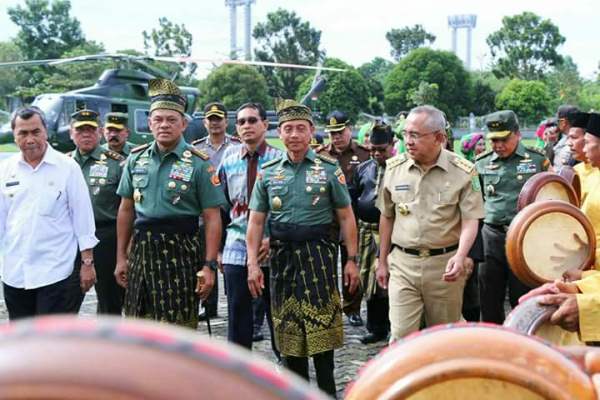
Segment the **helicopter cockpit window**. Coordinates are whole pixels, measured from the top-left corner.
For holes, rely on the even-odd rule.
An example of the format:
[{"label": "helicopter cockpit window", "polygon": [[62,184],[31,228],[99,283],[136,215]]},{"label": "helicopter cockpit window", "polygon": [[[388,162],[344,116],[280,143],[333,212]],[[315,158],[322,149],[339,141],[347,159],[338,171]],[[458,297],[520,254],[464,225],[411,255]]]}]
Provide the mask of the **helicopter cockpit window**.
[{"label": "helicopter cockpit window", "polygon": [[136,110],[135,113],[135,128],[136,132],[141,133],[150,133],[150,130],[148,124],[148,119],[149,111],[147,110]]},{"label": "helicopter cockpit window", "polygon": [[37,107],[41,109],[44,113],[46,120],[47,124],[51,127],[55,127],[58,121],[59,116],[62,110],[62,106],[63,100],[59,95],[40,95],[34,101],[32,105]]}]

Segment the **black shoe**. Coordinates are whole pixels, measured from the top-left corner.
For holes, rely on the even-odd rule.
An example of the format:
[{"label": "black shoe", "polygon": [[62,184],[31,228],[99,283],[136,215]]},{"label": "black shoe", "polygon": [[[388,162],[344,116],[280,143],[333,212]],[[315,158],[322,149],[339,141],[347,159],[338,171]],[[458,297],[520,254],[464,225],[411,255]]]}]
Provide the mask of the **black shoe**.
[{"label": "black shoe", "polygon": [[200,313],[199,316],[199,321],[204,321],[208,318],[207,317],[211,319],[216,318],[218,315],[216,309],[212,310],[211,309],[207,310],[206,309]]},{"label": "black shoe", "polygon": [[264,339],[264,335],[262,333],[258,332],[258,333],[253,334],[252,341],[255,342],[263,341]]},{"label": "black shoe", "polygon": [[355,326],[355,327],[364,325],[363,324],[363,321],[360,315],[361,314],[355,313],[356,314],[352,314],[348,315],[348,320],[351,326]]},{"label": "black shoe", "polygon": [[372,332],[365,334],[360,340],[362,344],[370,344],[385,340],[388,336],[387,333],[370,333]]}]

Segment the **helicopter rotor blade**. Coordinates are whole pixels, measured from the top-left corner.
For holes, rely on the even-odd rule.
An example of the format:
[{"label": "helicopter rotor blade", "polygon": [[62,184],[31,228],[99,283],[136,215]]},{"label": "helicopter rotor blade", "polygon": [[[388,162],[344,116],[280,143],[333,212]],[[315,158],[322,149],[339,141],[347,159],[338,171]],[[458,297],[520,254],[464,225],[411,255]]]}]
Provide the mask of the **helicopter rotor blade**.
[{"label": "helicopter rotor blade", "polygon": [[191,57],[153,57],[159,61],[176,62],[203,63],[235,64],[236,65],[252,65],[270,67],[278,67],[302,69],[315,70],[324,70],[340,72],[345,72],[346,69],[317,66],[313,66],[297,64],[282,63],[259,61],[232,60],[230,59],[203,59]]}]

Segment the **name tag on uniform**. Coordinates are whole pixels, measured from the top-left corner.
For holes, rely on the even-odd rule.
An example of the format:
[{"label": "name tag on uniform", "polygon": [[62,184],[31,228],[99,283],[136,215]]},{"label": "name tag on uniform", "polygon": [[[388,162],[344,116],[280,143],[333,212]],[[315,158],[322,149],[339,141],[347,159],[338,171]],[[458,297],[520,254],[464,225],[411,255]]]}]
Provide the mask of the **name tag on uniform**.
[{"label": "name tag on uniform", "polygon": [[410,185],[408,184],[400,184],[402,185],[397,185],[393,188],[397,191],[406,191],[410,190]]},{"label": "name tag on uniform", "polygon": [[522,174],[535,173],[537,172],[537,168],[535,164],[533,163],[522,163],[524,164],[519,163],[517,166],[517,173]]},{"label": "name tag on uniform", "polygon": [[306,183],[309,184],[323,184],[327,183],[327,178],[326,171],[322,169],[318,170],[313,170],[307,171],[306,176]]},{"label": "name tag on uniform", "polygon": [[13,181],[9,182],[6,182],[5,187],[10,187],[15,186],[20,184],[20,182],[18,181]]},{"label": "name tag on uniform", "polygon": [[193,166],[186,164],[181,164],[177,162],[172,166],[170,173],[169,178],[179,180],[186,181],[186,182],[190,181],[192,176],[193,170]]},{"label": "name tag on uniform", "polygon": [[132,172],[134,174],[141,175],[148,174],[148,172],[147,168],[143,167],[135,167]]},{"label": "name tag on uniform", "polygon": [[99,164],[95,164],[91,166],[90,171],[90,177],[103,178],[107,178],[108,176],[108,166]]}]

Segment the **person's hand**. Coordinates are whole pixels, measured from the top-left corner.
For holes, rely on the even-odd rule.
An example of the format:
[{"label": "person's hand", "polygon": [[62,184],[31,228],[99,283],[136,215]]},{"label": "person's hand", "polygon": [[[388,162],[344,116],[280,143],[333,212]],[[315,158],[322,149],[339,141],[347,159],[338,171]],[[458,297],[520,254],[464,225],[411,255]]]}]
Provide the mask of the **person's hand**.
[{"label": "person's hand", "polygon": [[357,266],[354,261],[349,260],[343,269],[344,277],[344,285],[348,287],[348,293],[352,295],[356,292],[359,284],[359,271]]},{"label": "person's hand", "polygon": [[96,274],[95,269],[93,265],[82,265],[80,272],[80,286],[83,293],[86,293],[96,282]]},{"label": "person's hand", "polygon": [[519,303],[521,303],[532,297],[544,295],[553,295],[561,293],[578,293],[579,290],[576,284],[568,282],[564,282],[557,280],[551,283],[547,283],[537,288],[533,289],[524,295],[519,298]]},{"label": "person's hand", "polygon": [[376,280],[378,284],[381,288],[386,289],[388,288],[389,276],[389,271],[388,264],[383,262],[379,259],[378,261],[375,273],[376,277]]},{"label": "person's hand", "polygon": [[264,276],[262,271],[259,265],[257,264],[252,265],[248,263],[248,276],[247,280],[250,293],[253,298],[257,298],[262,295],[262,292],[264,288]]},{"label": "person's hand", "polygon": [[582,278],[582,270],[574,268],[575,269],[570,269],[564,272],[562,276],[563,280],[566,282],[571,282],[579,280]]},{"label": "person's hand", "polygon": [[116,266],[114,273],[115,278],[118,285],[124,288],[127,288],[128,280],[127,276],[128,274],[128,260],[125,258],[126,259],[118,260]]},{"label": "person's hand", "polygon": [[205,301],[210,294],[214,285],[215,279],[215,274],[209,266],[204,266],[201,271],[201,277],[197,276],[196,288],[195,293],[197,294],[201,301]]},{"label": "person's hand", "polygon": [[464,270],[465,261],[465,257],[457,254],[449,259],[442,279],[447,282],[454,282],[460,277]]},{"label": "person's hand", "polygon": [[264,238],[261,243],[258,254],[257,260],[259,264],[261,264],[268,258],[270,250],[270,239],[268,238]]},{"label": "person's hand", "polygon": [[475,264],[472,258],[468,257],[465,258],[464,267],[464,271],[466,279],[467,279],[470,277],[474,270],[475,266]]},{"label": "person's hand", "polygon": [[556,305],[560,307],[551,315],[550,322],[553,324],[558,325],[564,329],[573,332],[577,332],[579,329],[579,311],[578,309],[576,295],[572,293],[561,293],[557,294],[544,295],[538,302],[541,305],[553,306]]}]

